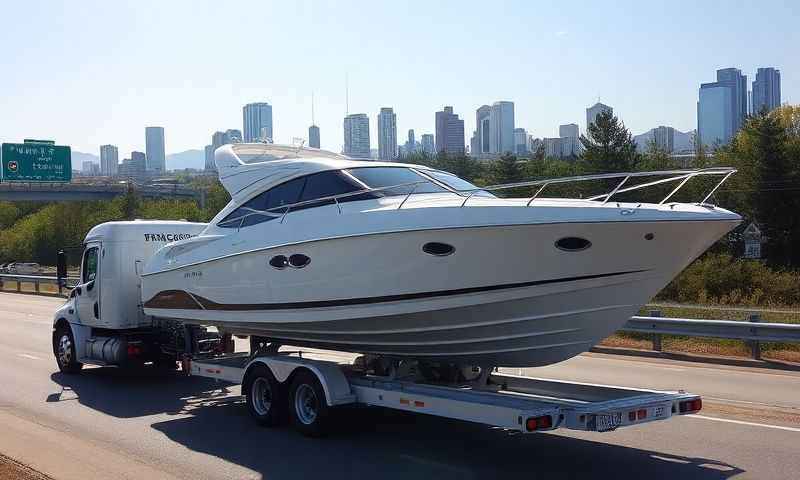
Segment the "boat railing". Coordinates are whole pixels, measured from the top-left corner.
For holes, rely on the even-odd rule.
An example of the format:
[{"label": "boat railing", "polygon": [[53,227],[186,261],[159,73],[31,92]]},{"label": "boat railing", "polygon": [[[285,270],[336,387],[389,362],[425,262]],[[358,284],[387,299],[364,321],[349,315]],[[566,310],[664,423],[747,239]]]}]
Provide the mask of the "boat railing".
[{"label": "boat railing", "polygon": [[[471,189],[455,189],[424,174],[425,170],[415,170],[427,177],[422,180],[381,187],[370,188],[303,201],[262,210],[253,209],[248,213],[230,220],[219,222],[220,225],[237,224],[240,229],[246,218],[254,215],[280,217],[281,224],[291,211],[306,206],[334,201],[340,215],[342,211],[340,200],[372,193],[376,193],[408,187],[410,188],[397,208],[401,209],[412,195],[416,193],[421,184],[433,184],[449,192],[464,197],[459,207],[465,207],[470,199],[482,192],[489,192],[526,187],[539,187],[531,197],[527,198],[526,206],[530,207],[546,187],[552,185],[600,180],[621,179],[612,189],[605,193],[583,199],[589,201],[602,201],[602,205],[608,203],[613,196],[623,193],[643,189],[657,185],[679,182],[658,204],[663,204],[672,198],[690,179],[701,176],[718,176],[722,177],[697,204],[704,205],[725,181],[738,170],[731,167],[713,167],[711,168],[656,171],[626,172],[584,175],[503,184]],[[660,179],[625,187],[629,180],[643,177],[666,177]]]}]

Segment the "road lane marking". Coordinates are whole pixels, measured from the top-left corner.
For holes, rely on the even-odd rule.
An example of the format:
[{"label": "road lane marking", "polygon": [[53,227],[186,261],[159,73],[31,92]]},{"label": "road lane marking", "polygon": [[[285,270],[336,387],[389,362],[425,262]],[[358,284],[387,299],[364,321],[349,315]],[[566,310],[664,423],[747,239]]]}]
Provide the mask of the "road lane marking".
[{"label": "road lane marking", "polygon": [[711,396],[703,395],[703,400],[710,400],[722,403],[729,403],[751,405],[767,407],[775,408],[794,409],[792,410],[800,409],[800,406],[769,403],[753,401],[738,400],[734,399],[715,397]]},{"label": "road lane marking", "polygon": [[41,358],[36,356],[22,353],[18,353],[20,354],[16,354],[20,357],[35,360],[41,360]]},{"label": "road lane marking", "polygon": [[698,419],[709,420],[742,425],[760,427],[795,432],[800,433],[800,428],[797,428],[781,426],[765,424],[736,420],[730,419],[726,419],[694,414],[686,417]]}]

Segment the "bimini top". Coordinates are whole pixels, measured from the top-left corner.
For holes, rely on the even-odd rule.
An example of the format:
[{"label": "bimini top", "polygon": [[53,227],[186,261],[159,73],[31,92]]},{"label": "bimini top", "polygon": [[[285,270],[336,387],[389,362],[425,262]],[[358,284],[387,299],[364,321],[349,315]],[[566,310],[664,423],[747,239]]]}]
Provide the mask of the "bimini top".
[{"label": "bimini top", "polygon": [[[256,190],[261,191],[295,177],[321,171],[349,168],[361,166],[412,166],[396,163],[357,160],[328,151],[313,148],[284,145],[255,143],[253,144],[233,144],[222,146],[215,151],[215,162],[220,180],[233,199],[238,200],[245,198]],[[416,168],[427,168],[419,165],[412,165]]]}]

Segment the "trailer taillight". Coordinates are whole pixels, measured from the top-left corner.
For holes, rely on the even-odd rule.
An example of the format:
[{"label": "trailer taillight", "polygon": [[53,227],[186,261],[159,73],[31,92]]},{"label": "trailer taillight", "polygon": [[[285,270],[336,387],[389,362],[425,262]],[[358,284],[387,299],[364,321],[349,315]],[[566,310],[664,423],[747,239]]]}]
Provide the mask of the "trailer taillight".
[{"label": "trailer taillight", "polygon": [[550,415],[544,415],[546,416],[532,417],[528,418],[526,422],[526,428],[528,432],[539,430],[548,429],[552,427],[552,419]]},{"label": "trailer taillight", "polygon": [[141,345],[135,344],[128,344],[127,349],[127,356],[130,357],[135,357],[141,355],[143,351]]},{"label": "trailer taillight", "polygon": [[681,414],[699,412],[702,408],[702,398],[696,398],[698,399],[683,401],[679,403],[679,411]]}]

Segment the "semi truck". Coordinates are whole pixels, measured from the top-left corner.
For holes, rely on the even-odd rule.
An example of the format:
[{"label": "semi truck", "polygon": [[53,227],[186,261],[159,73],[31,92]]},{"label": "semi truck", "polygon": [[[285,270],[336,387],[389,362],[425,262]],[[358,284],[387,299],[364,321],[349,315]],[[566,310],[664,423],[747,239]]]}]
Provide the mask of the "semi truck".
[{"label": "semi truck", "polygon": [[[79,281],[54,316],[52,338],[53,351],[59,369],[66,374],[78,374],[85,365],[122,368],[140,368],[146,364],[179,370],[186,375],[206,377],[239,385],[247,408],[255,421],[264,426],[277,426],[288,420],[298,431],[314,437],[326,433],[339,406],[357,404],[389,408],[477,423],[525,433],[547,431],[559,428],[603,432],[698,412],[702,407],[701,397],[684,391],[662,391],[519,376],[496,370],[469,372],[444,368],[434,376],[412,361],[398,362],[361,355],[347,361],[326,352],[276,344],[265,338],[250,337],[250,351],[236,353],[230,333],[202,326],[144,314],[140,277],[149,258],[163,245],[199,234],[207,224],[178,221],[136,221],[100,223],[85,236],[81,256]],[[59,252],[58,277],[66,277],[66,257]]]}]

